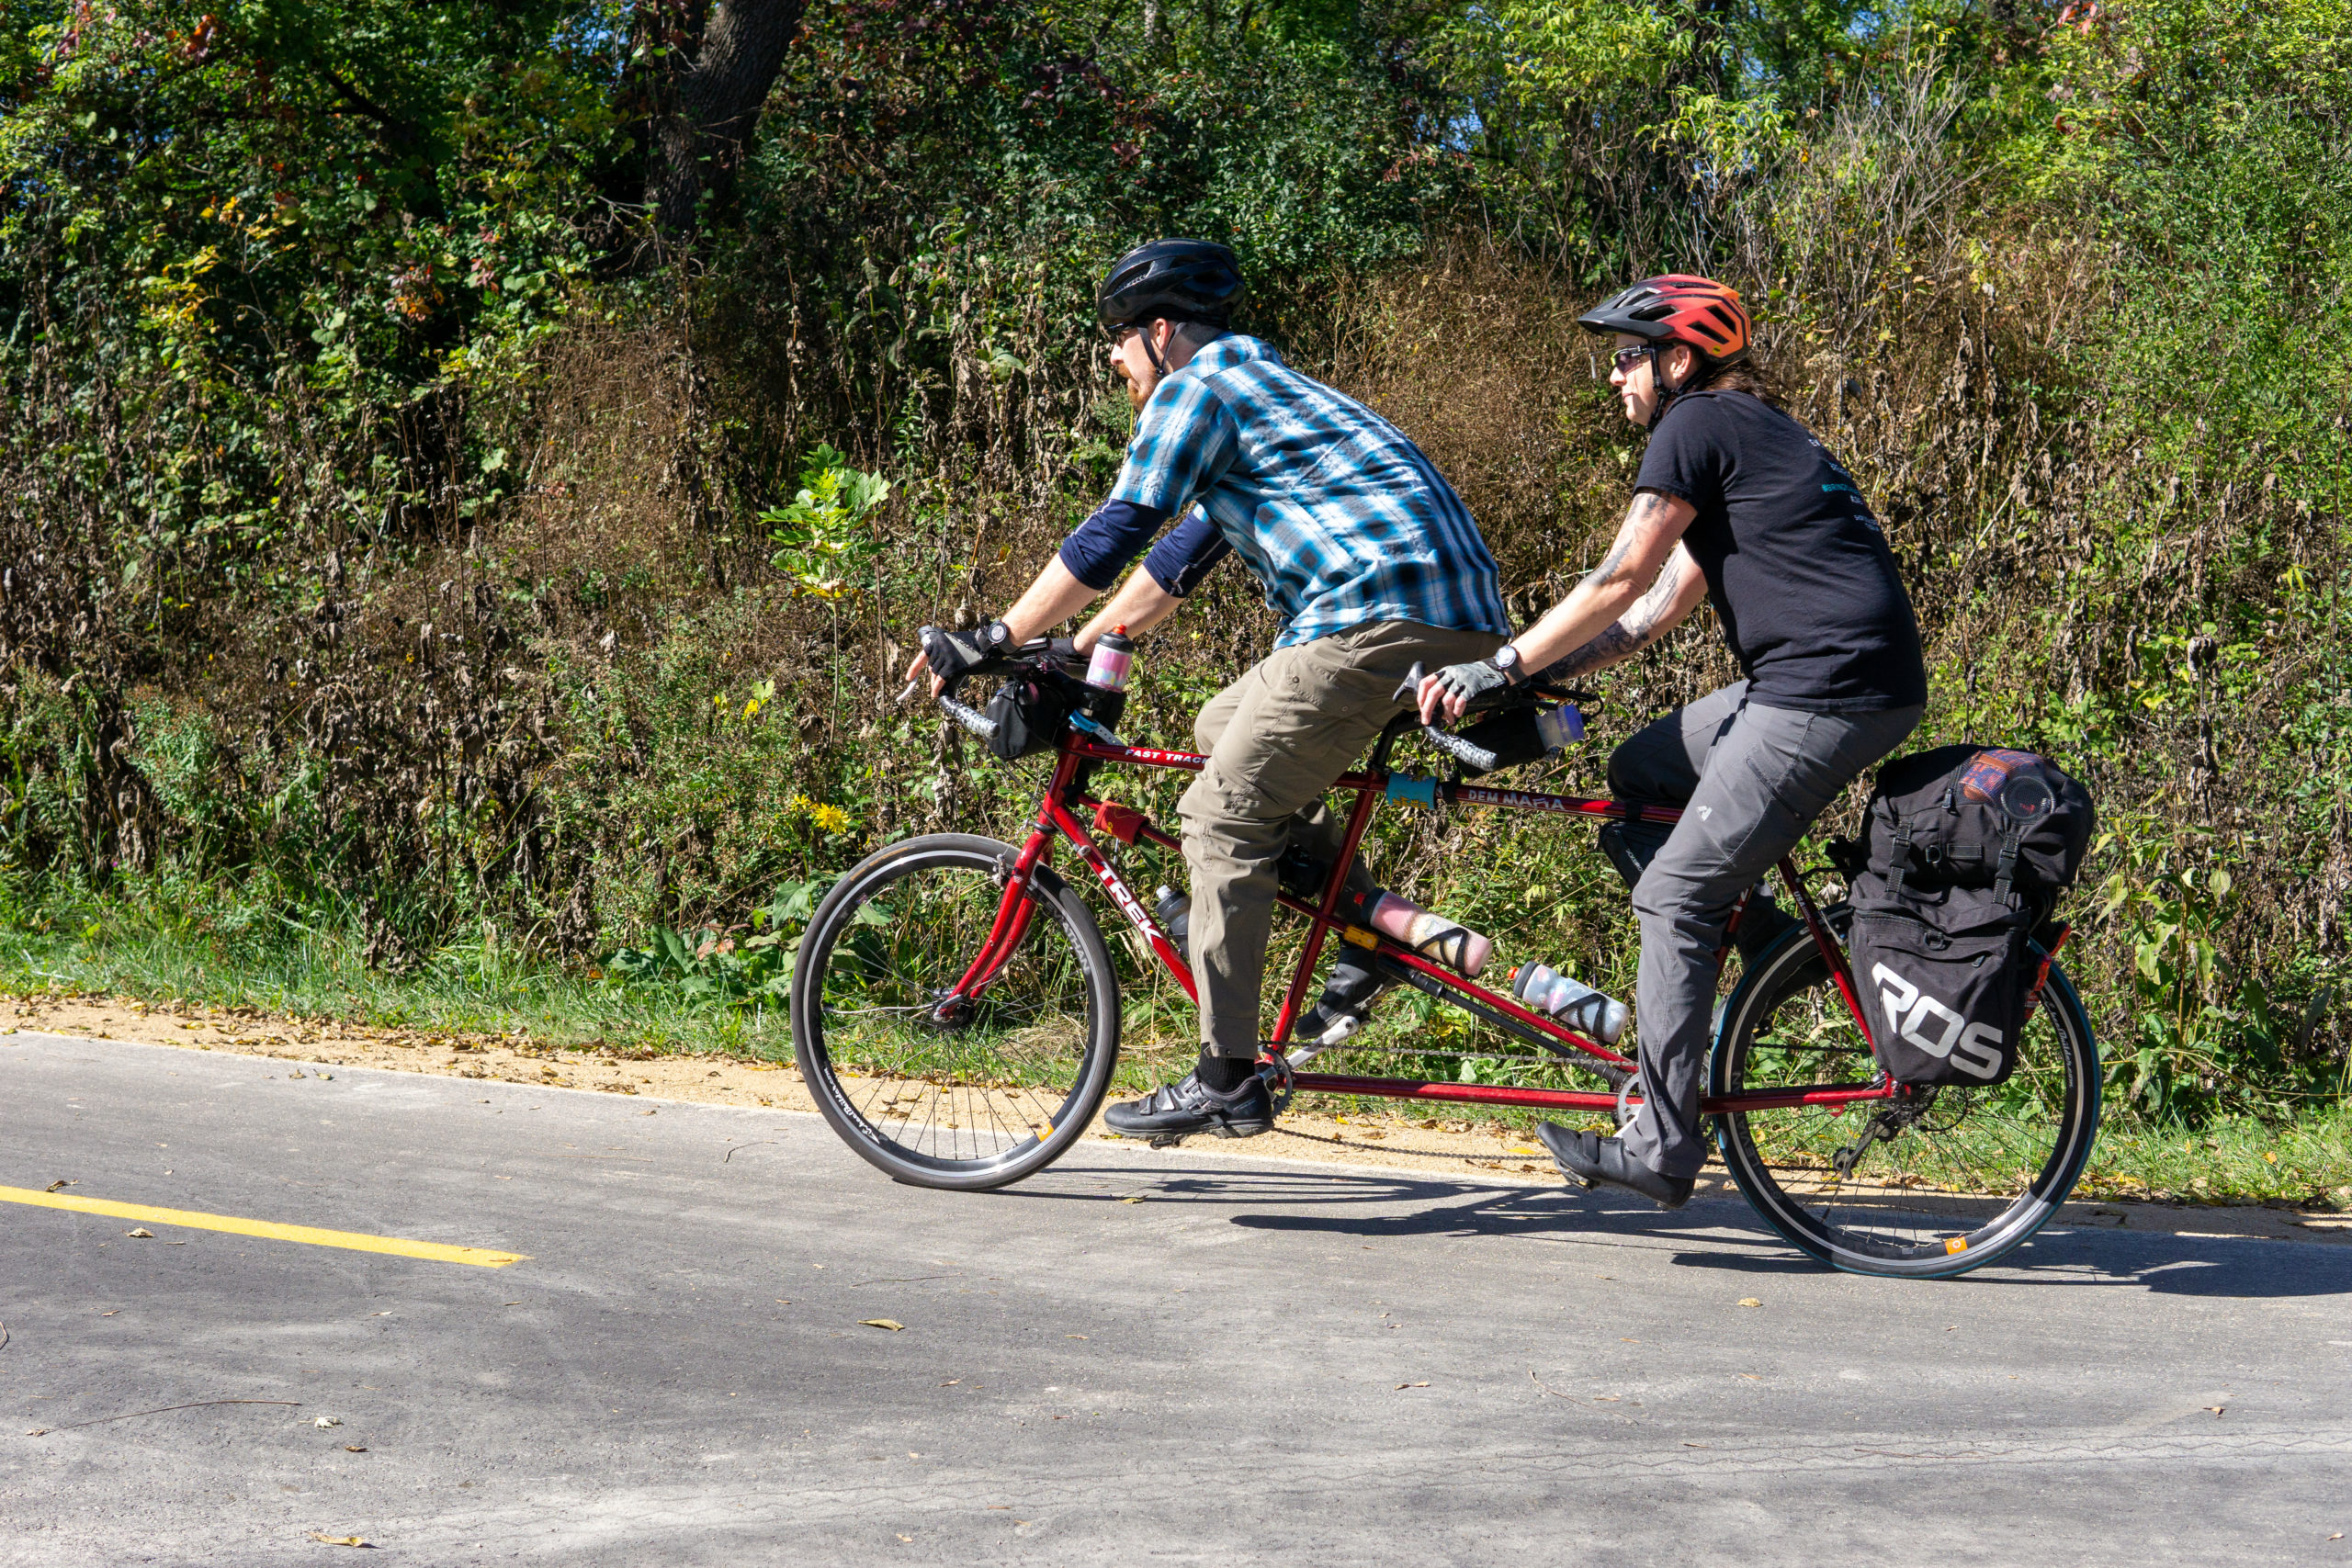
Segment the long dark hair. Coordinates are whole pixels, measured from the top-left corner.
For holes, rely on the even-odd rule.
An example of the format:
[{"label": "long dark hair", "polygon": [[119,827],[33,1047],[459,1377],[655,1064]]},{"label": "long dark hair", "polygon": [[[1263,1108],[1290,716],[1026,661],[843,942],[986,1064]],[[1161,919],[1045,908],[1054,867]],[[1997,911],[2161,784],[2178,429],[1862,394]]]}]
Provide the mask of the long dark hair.
[{"label": "long dark hair", "polygon": [[1778,383],[1768,367],[1752,355],[1726,365],[1705,360],[1693,386],[1684,390],[1719,389],[1748,392],[1776,410],[1786,412],[1785,400]]}]

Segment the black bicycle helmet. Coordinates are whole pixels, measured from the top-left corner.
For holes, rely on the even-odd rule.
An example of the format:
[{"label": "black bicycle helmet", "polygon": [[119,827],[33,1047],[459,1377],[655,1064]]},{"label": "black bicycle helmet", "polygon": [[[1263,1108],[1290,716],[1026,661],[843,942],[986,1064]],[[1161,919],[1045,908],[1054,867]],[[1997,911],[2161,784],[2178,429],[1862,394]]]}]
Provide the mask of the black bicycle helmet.
[{"label": "black bicycle helmet", "polygon": [[1234,252],[1222,244],[1174,237],[1136,247],[1111,265],[1098,290],[1098,318],[1104,330],[1114,333],[1156,318],[1180,321],[1197,321],[1222,330],[1228,326],[1231,313],[1245,293],[1245,284]]}]

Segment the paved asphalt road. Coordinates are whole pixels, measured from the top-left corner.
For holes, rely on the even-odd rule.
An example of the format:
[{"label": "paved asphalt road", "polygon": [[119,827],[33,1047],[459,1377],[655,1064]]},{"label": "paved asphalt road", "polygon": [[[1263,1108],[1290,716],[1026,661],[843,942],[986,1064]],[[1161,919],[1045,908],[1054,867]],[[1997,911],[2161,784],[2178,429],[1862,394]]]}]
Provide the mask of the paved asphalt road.
[{"label": "paved asphalt road", "polygon": [[1667,1217],[1544,1189],[1286,1164],[1227,1153],[1090,1147],[1013,1191],[967,1197],[891,1185],[811,1117],[353,1069],[292,1078],[292,1063],[18,1035],[0,1043],[0,1185],[324,1227],[512,1250],[528,1260],[495,1269],[172,1226],[0,1203],[0,1562],[47,1567],[341,1559],[311,1535],[365,1537],[376,1560],[421,1563],[1500,1563],[2352,1562],[2352,1247],[2109,1231],[2045,1234],[2014,1266],[1940,1286],[1839,1276],[1800,1260],[1729,1199]]}]

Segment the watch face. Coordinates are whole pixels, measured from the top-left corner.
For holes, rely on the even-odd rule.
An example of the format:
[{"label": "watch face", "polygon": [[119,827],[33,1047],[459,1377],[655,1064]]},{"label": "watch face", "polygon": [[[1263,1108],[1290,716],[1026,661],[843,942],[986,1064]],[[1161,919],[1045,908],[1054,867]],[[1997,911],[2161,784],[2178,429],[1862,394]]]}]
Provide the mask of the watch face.
[{"label": "watch face", "polygon": [[1520,661],[1520,654],[1514,646],[1507,645],[1493,656],[1493,662],[1497,668],[1507,671],[1516,668]]}]

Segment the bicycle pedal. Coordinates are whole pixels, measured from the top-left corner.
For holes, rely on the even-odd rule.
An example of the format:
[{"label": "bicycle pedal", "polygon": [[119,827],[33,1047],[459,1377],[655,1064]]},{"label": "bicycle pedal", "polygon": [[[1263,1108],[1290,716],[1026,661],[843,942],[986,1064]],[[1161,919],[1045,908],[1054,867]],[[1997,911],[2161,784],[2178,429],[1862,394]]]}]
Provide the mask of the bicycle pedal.
[{"label": "bicycle pedal", "polygon": [[1170,1148],[1180,1145],[1189,1134],[1159,1134],[1148,1139],[1148,1147],[1157,1150]]}]

